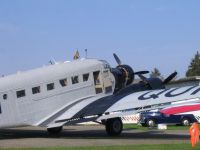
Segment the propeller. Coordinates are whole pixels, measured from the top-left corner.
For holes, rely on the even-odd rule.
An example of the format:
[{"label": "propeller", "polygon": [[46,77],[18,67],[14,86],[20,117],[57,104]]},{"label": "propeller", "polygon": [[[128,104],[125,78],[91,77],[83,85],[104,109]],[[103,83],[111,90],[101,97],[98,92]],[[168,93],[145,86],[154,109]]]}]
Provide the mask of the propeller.
[{"label": "propeller", "polygon": [[[123,66],[122,63],[121,59],[116,55],[118,54],[113,53],[113,55],[118,65],[118,67],[121,66]],[[150,72],[148,71],[137,71],[139,72],[134,72],[134,75],[147,74]],[[132,69],[130,66],[129,67]],[[128,66],[127,64],[126,66]]]},{"label": "propeller", "polygon": [[122,63],[118,56],[114,53],[113,54],[113,55],[116,61],[119,66],[123,64]]},{"label": "propeller", "polygon": [[142,71],[134,72],[132,68],[128,65],[122,64],[122,62],[118,56],[114,53],[113,55],[118,65],[116,68],[112,68],[112,72],[115,77],[116,81],[116,83],[115,90],[117,91],[129,85],[134,81],[135,75],[138,75],[144,83],[145,83],[150,86],[151,89],[160,89],[165,88],[165,85],[171,81],[173,79],[174,79],[177,74],[177,72],[176,71],[171,74],[163,81],[161,79],[157,78],[147,78],[143,75],[149,73],[149,71]]},{"label": "propeller", "polygon": [[139,71],[134,73],[135,75],[148,74],[150,72],[148,71]]},{"label": "propeller", "polygon": [[168,83],[176,77],[178,73],[175,71],[175,72],[168,76],[163,82],[163,84],[167,84]]},{"label": "propeller", "polygon": [[114,53],[113,55],[118,65],[116,68],[112,68],[112,72],[115,78],[116,82],[116,88],[115,86],[116,91],[122,89],[122,88],[127,86],[131,84],[132,84],[133,80],[134,82],[135,75],[141,75],[149,73],[149,71],[142,71],[134,72],[134,70],[129,65],[123,64],[122,63],[122,62],[118,56]]},{"label": "propeller", "polygon": [[158,89],[165,88],[165,85],[175,78],[177,74],[176,70],[175,72],[174,72],[171,74],[163,81],[161,79],[157,78],[147,78],[145,77],[141,74],[137,75],[141,78],[141,80],[147,84],[152,88],[150,89]]}]

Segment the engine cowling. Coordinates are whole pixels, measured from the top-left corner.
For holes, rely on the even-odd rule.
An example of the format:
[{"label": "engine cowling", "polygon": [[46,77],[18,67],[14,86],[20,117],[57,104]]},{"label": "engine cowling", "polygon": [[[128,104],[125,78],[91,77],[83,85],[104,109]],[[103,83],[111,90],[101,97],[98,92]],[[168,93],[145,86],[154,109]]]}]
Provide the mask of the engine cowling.
[{"label": "engine cowling", "polygon": [[134,80],[134,72],[132,68],[130,66],[126,65],[120,65],[115,68],[111,68],[113,69],[111,71],[115,78],[115,92],[116,92],[125,87],[131,84],[132,84],[132,83]]}]

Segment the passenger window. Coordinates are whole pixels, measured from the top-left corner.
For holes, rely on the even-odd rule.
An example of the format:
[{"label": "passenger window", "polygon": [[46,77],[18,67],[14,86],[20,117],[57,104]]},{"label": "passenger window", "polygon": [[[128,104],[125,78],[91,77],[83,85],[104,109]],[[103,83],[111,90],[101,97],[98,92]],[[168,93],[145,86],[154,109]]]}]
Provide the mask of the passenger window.
[{"label": "passenger window", "polygon": [[72,78],[71,76],[72,84],[76,84],[79,83],[79,79],[78,76],[73,76]]},{"label": "passenger window", "polygon": [[8,97],[7,94],[3,94],[3,99],[6,100],[7,100]]},{"label": "passenger window", "polygon": [[16,92],[17,98],[20,98],[25,96],[26,94],[25,95],[25,90],[21,90]]},{"label": "passenger window", "polygon": [[88,81],[89,77],[89,73],[85,74],[83,74],[83,82],[84,82]]},{"label": "passenger window", "polygon": [[61,86],[63,87],[67,86],[67,79],[63,79],[59,81]]},{"label": "passenger window", "polygon": [[54,88],[54,83],[49,83],[51,84],[47,84],[47,91],[53,90],[55,87]]},{"label": "passenger window", "polygon": [[32,90],[32,94],[35,94],[40,93],[40,86],[36,87],[33,87]]}]

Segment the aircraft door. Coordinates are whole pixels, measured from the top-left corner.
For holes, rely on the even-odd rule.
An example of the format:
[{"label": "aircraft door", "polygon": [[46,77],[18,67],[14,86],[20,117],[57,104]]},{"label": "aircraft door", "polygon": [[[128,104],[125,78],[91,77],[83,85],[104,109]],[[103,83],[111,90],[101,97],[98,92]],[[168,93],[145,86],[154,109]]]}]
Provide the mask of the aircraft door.
[{"label": "aircraft door", "polygon": [[103,86],[101,81],[100,72],[101,71],[97,71],[93,72],[94,81],[96,94],[102,93],[103,91]]},{"label": "aircraft door", "polygon": [[103,83],[104,87],[103,85],[106,94],[109,93],[111,93],[113,90],[113,83],[112,79],[109,74],[109,71],[107,70],[106,69],[103,73],[103,77],[102,75],[103,79]]},{"label": "aircraft door", "polygon": [[0,93],[0,125],[4,125],[8,126],[12,124],[17,121],[17,111],[16,104],[11,91],[10,92],[6,92]]},{"label": "aircraft door", "polygon": [[7,92],[6,94],[4,93],[0,93],[1,98],[0,99],[0,115],[3,115],[3,110],[2,112],[3,108],[6,108],[8,104],[7,100],[8,98]]},{"label": "aircraft door", "polygon": [[1,109],[1,101],[0,103],[0,116],[2,112]]}]

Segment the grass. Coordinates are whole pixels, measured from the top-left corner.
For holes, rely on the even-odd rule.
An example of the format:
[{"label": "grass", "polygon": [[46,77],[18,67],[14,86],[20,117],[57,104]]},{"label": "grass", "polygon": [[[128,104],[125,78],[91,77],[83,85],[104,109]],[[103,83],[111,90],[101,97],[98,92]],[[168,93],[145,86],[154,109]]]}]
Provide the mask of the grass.
[{"label": "grass", "polygon": [[106,146],[98,147],[84,147],[64,148],[65,147],[61,148],[23,148],[25,149],[21,148],[17,149],[18,148],[10,149],[1,149],[0,147],[0,150],[191,150],[200,149],[200,147],[198,144],[197,147],[194,149],[192,149],[190,144],[164,144],[160,145],[138,145],[122,146],[110,146],[104,147]]},{"label": "grass", "polygon": [[[118,146],[107,146],[89,147],[64,147],[46,148],[5,148],[7,149],[0,148],[0,150],[193,150],[200,149],[200,144],[197,144],[196,148],[193,149],[190,144],[184,144],[186,143],[180,144],[159,144],[159,143],[156,145],[136,145]],[[129,129],[146,130],[151,130],[147,127],[143,127],[135,124],[124,124],[124,129]],[[189,130],[189,126],[173,126],[171,125],[170,127],[169,125],[167,130]],[[1,144],[0,146],[1,148]],[[200,125],[199,126],[200,128]]]},{"label": "grass", "polygon": [[[132,129],[147,130],[151,129],[153,128],[144,127],[139,125],[133,124],[124,124],[124,129]],[[172,125],[168,125],[167,128],[167,130],[189,130],[190,126],[180,126]],[[200,129],[200,124],[199,127]]]}]

